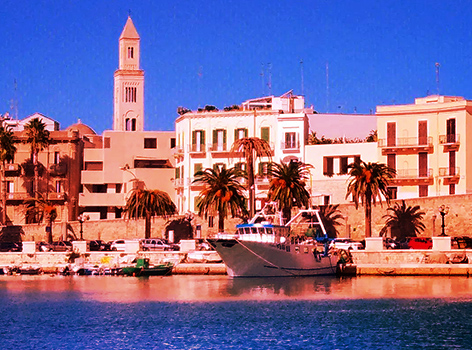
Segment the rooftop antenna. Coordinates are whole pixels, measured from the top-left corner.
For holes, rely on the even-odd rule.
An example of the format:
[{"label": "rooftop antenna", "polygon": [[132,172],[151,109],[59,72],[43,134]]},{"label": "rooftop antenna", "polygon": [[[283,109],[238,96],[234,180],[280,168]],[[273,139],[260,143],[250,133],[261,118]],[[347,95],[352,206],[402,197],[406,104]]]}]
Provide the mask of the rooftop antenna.
[{"label": "rooftop antenna", "polygon": [[327,61],[326,64],[326,113],[329,113],[329,65]]},{"label": "rooftop antenna", "polygon": [[261,66],[262,65],[260,76],[261,76],[262,88],[262,96],[266,95],[265,94],[265,89],[264,72],[264,65],[262,62]]},{"label": "rooftop antenna", "polygon": [[14,96],[11,100],[10,108],[11,110],[11,114],[13,114],[15,118],[15,120],[18,120],[18,109],[17,90],[17,82],[15,78],[14,80]]},{"label": "rooftop antenna", "polygon": [[438,97],[440,95],[439,78],[439,72],[440,64],[436,62],[435,64],[436,70],[436,81],[437,89],[437,93]]},{"label": "rooftop antenna", "polygon": [[268,81],[267,85],[269,90],[269,96],[273,95],[272,94],[272,85],[271,78],[272,80],[272,75],[271,71],[272,65],[271,63],[268,63],[268,72],[269,78],[268,76]]},{"label": "rooftop antenna", "polygon": [[300,62],[301,79],[301,94],[303,97],[304,93],[304,78],[303,63],[303,59],[301,59]]},{"label": "rooftop antenna", "polygon": [[197,94],[198,102],[198,108],[200,108],[201,96],[201,82],[203,74],[203,68],[204,67],[200,66],[197,73],[198,77],[198,90]]}]

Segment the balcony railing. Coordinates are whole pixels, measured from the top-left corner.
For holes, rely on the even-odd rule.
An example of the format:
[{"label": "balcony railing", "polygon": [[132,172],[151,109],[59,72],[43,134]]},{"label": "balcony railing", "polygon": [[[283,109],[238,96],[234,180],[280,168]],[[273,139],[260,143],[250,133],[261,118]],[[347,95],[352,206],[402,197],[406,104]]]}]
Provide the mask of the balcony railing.
[{"label": "balcony railing", "polygon": [[459,177],[460,175],[460,168],[458,167],[440,167],[439,170],[439,177],[448,178]]},{"label": "balcony railing", "polygon": [[26,192],[15,192],[13,193],[7,193],[7,200],[24,200],[32,197],[30,195]]},{"label": "balcony railing", "polygon": [[210,152],[214,153],[217,152],[228,152],[227,145],[226,143],[221,144],[215,143],[213,144],[211,144],[209,148]]},{"label": "balcony railing", "polygon": [[21,167],[19,164],[15,163],[13,164],[6,164],[5,167],[5,176],[19,176],[21,173]]},{"label": "balcony railing", "polygon": [[430,137],[414,137],[396,138],[395,140],[379,139],[378,142],[378,147],[382,149],[382,154],[384,155],[390,153],[404,153],[408,154],[412,153],[425,152],[431,153],[433,150],[433,139],[430,135]]},{"label": "balcony railing", "polygon": [[439,135],[439,142],[444,148],[444,152],[452,151],[458,149],[460,145],[460,135],[458,134],[451,134],[447,135]]},{"label": "balcony railing", "polygon": [[50,164],[49,167],[49,172],[51,176],[65,176],[67,172],[67,165],[64,163],[60,163],[62,164]]},{"label": "balcony railing", "polygon": [[300,143],[299,141],[295,141],[293,142],[281,142],[281,149],[283,150],[290,151],[295,151],[300,150]]},{"label": "balcony railing", "polygon": [[183,178],[177,178],[179,179],[174,179],[174,187],[183,187],[185,183],[185,179]]},{"label": "balcony railing", "polygon": [[51,192],[47,194],[47,198],[50,200],[64,200],[65,198],[65,193],[63,192]]},{"label": "balcony railing", "polygon": [[429,168],[429,169],[397,169],[396,172],[396,177],[390,181],[392,183],[390,184],[405,185],[433,184],[434,179],[434,174],[433,169]]},{"label": "balcony railing", "polygon": [[189,153],[194,154],[205,153],[206,151],[206,145],[204,144],[192,144],[194,145],[189,145]]}]

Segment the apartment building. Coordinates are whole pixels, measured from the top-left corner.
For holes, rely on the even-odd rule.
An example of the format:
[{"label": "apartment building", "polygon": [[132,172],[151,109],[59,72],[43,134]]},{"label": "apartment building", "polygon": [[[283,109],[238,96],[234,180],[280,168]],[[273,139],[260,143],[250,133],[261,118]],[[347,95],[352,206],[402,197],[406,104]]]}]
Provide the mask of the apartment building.
[{"label": "apartment building", "polygon": [[472,170],[472,162],[466,162],[472,155],[472,150],[467,146],[472,140],[472,134],[466,130],[472,130],[472,102],[461,97],[435,95],[416,99],[414,104],[386,106],[378,106],[376,111],[378,130],[378,160],[397,170],[396,179],[392,182],[391,193],[394,198],[405,198],[435,196],[470,193],[472,189],[472,178],[469,174]]}]

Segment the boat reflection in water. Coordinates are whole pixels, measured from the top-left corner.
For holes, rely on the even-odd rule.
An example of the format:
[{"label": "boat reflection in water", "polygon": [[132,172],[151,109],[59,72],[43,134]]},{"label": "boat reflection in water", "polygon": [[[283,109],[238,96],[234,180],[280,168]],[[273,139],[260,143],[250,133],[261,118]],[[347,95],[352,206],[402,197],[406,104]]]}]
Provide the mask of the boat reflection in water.
[{"label": "boat reflection in water", "polygon": [[387,276],[364,276],[342,279],[325,276],[297,278],[264,278],[234,279],[224,276],[177,275],[162,277],[133,278],[106,276],[54,276],[40,275],[38,276],[0,276],[0,292],[13,295],[17,298],[28,300],[34,295],[53,294],[55,300],[70,298],[103,302],[129,303],[154,301],[167,302],[214,302],[248,300],[256,301],[269,300],[306,300],[406,298],[418,299],[423,298],[449,298],[472,299],[472,280],[466,277],[416,276],[395,277]]}]

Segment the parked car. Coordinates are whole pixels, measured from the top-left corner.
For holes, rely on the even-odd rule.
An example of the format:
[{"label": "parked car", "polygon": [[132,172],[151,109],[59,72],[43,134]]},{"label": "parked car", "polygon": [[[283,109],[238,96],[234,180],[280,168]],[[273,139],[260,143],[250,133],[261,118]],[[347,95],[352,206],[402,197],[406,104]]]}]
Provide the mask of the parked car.
[{"label": "parked car", "polygon": [[348,238],[337,238],[333,240],[332,240],[329,246],[330,250],[332,248],[338,249],[353,250],[357,250],[364,249],[364,245],[360,242],[354,241]]},{"label": "parked car", "polygon": [[51,251],[52,249],[52,247],[46,242],[42,241],[40,242],[36,242],[36,247],[38,251],[43,252]]},{"label": "parked car", "polygon": [[22,250],[22,244],[20,241],[19,243],[13,242],[0,242],[0,252],[21,252]]},{"label": "parked car", "polygon": [[115,240],[108,243],[110,243],[110,250],[115,251],[125,251],[125,240],[123,239],[117,239],[119,240]]},{"label": "parked car", "polygon": [[408,241],[408,245],[410,249],[432,249],[432,239],[428,237],[410,237]]},{"label": "parked car", "polygon": [[472,249],[472,238],[467,236],[462,236],[458,237],[452,237],[451,240],[451,248],[454,249]]},{"label": "parked car", "polygon": [[395,241],[397,244],[396,249],[410,249],[409,244],[409,238],[403,238]]},{"label": "parked car", "polygon": [[104,251],[106,246],[106,244],[104,241],[100,240],[93,240],[88,243],[90,252],[91,251]]},{"label": "parked car", "polygon": [[71,242],[67,241],[56,241],[49,245],[50,246],[50,250],[55,251],[71,251],[73,250],[73,246]]},{"label": "parked car", "polygon": [[144,239],[140,241],[140,245],[142,250],[151,250],[170,251],[174,251],[179,250],[179,246],[175,244],[173,244],[164,239],[157,238],[154,238],[150,239]]}]

